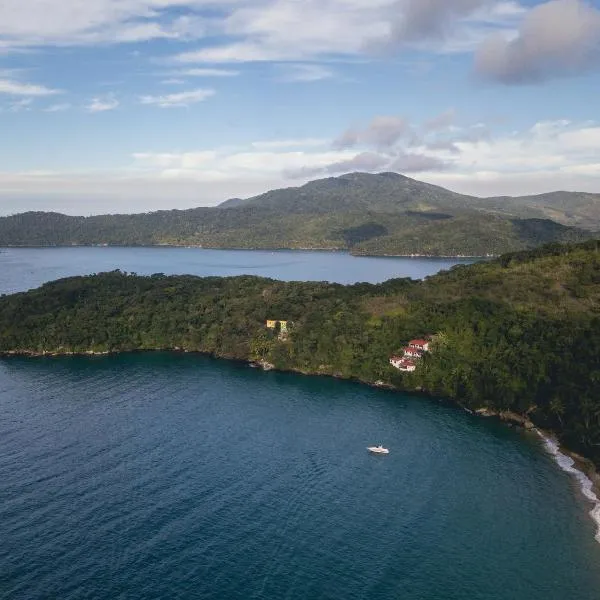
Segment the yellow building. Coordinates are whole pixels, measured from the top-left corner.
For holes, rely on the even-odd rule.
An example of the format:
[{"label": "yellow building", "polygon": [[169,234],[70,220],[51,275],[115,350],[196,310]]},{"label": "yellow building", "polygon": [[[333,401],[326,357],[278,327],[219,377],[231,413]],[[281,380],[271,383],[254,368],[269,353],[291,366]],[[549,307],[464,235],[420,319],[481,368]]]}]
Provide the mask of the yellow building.
[{"label": "yellow building", "polygon": [[267,320],[266,323],[266,327],[269,328],[273,329],[276,328],[277,322],[276,320]]}]

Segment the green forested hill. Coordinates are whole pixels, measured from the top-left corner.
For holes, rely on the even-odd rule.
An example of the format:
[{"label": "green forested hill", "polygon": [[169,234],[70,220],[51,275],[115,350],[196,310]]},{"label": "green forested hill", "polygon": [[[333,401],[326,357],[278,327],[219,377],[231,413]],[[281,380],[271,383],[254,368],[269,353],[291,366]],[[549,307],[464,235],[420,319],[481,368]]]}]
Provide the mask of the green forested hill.
[{"label": "green forested hill", "polygon": [[[456,267],[420,282],[400,278],[377,285],[359,284],[350,286],[313,282],[282,282],[257,277],[213,278],[157,275],[145,278],[118,272],[59,280],[32,291],[0,298],[0,353],[36,353],[176,349],[206,352],[217,356],[247,360],[266,360],[279,368],[391,383],[405,389],[421,389],[454,399],[471,408],[487,407],[526,414],[538,424],[554,429],[571,448],[585,452],[600,464],[600,242],[593,241],[577,245],[550,245],[533,251],[512,253],[486,263]],[[433,352],[425,357],[414,374],[402,374],[387,363],[390,355],[399,352],[409,339],[433,334]],[[290,320],[287,338],[265,327],[266,318]]]},{"label": "green forested hill", "polygon": [[502,214],[517,216],[524,218],[543,218],[553,220],[564,225],[575,226],[585,229],[598,231],[600,227],[600,194],[562,191],[523,197],[508,197],[488,198],[483,200],[484,207],[489,210],[495,210]]},{"label": "green forested hill", "polygon": [[[517,210],[518,199],[479,199],[459,194],[393,173],[374,174],[355,173],[344,176],[315,181],[298,188],[275,190],[251,199],[226,201],[220,207],[165,211],[131,215],[104,215],[88,217],[75,217],[52,213],[33,212],[0,218],[0,246],[109,245],[189,245],[220,248],[310,248],[347,249],[356,254],[425,255],[491,255],[534,247],[545,242],[573,242],[587,240],[594,235],[584,229],[572,227],[547,219],[543,211],[523,205]],[[594,221],[587,218],[589,229]]]},{"label": "green forested hill", "polygon": [[221,207],[243,207],[266,208],[290,212],[315,213],[339,210],[354,211],[367,210],[384,213],[416,211],[420,213],[448,212],[455,214],[464,211],[478,211],[487,215],[491,214],[516,219],[549,219],[561,224],[596,231],[600,230],[600,194],[561,191],[529,196],[479,198],[453,192],[444,188],[415,180],[396,173],[369,174],[365,173],[351,173],[338,177],[332,177],[311,182],[301,187],[275,190],[245,200],[235,199],[221,203]]},{"label": "green forested hill", "polygon": [[472,208],[472,197],[463,195],[395,173],[381,173],[376,175],[359,172],[312,181],[298,188],[290,188],[275,190],[244,200],[227,201],[221,204],[221,208],[238,207],[266,208],[287,213],[322,213],[338,211],[360,212],[369,210],[384,213],[402,212],[410,210],[426,211],[443,207],[447,210],[466,209]]}]

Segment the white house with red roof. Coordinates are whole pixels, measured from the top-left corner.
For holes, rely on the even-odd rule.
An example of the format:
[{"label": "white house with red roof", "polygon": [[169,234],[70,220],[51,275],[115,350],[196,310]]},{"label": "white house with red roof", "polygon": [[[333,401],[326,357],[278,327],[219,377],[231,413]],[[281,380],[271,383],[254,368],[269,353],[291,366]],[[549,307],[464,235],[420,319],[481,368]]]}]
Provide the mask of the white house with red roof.
[{"label": "white house with red roof", "polygon": [[416,364],[412,361],[404,357],[398,356],[391,356],[390,359],[390,364],[401,371],[407,372],[411,372],[416,370]]},{"label": "white house with red roof", "polygon": [[424,351],[421,350],[414,347],[409,346],[405,348],[404,349],[404,355],[405,357],[416,358],[421,358],[423,355]]},{"label": "white house with red roof", "polygon": [[425,352],[429,351],[429,342],[428,340],[420,339],[414,339],[409,342],[408,347],[416,349]]},{"label": "white house with red roof", "polygon": [[403,356],[402,356],[395,355],[390,357],[389,361],[392,366],[399,369],[400,368],[400,364],[405,360]]},{"label": "white house with red roof", "polygon": [[392,366],[404,372],[411,372],[416,370],[416,361],[423,357],[424,353],[429,352],[430,344],[428,340],[424,339],[414,339],[409,342],[408,346],[403,349],[403,356],[395,355],[390,357],[389,361]]}]

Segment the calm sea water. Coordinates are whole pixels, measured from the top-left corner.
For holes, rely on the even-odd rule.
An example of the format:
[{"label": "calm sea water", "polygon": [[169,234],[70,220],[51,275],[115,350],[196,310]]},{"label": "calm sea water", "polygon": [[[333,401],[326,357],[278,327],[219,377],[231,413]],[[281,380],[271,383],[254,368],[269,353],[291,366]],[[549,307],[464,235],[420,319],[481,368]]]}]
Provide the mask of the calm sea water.
[{"label": "calm sea water", "polygon": [[[600,545],[594,541],[594,527],[571,479],[557,467],[535,439],[436,403],[333,380],[263,372],[243,366],[190,355],[142,354],[116,357],[0,360],[0,597],[9,599],[222,599],[535,600],[600,599]],[[387,457],[369,455],[364,447],[381,441],[392,449]]]},{"label": "calm sea water", "polygon": [[[410,600],[598,600],[600,596],[600,550],[589,508],[574,479],[559,469],[535,436],[517,432],[438,403],[334,380],[264,372],[241,365],[198,356],[159,353],[87,358],[0,359],[0,599],[21,600],[253,599]],[[258,274],[288,279],[379,280],[392,276],[421,277],[451,264],[445,261],[352,258],[346,254],[237,252],[173,249],[78,248],[41,250],[23,249],[0,252],[0,292],[27,289],[59,276],[118,268],[141,273]],[[377,442],[391,447],[390,456],[369,456],[364,447]]]},{"label": "calm sea water", "polygon": [[285,280],[309,280],[351,283],[362,281],[375,283],[396,277],[421,278],[460,263],[471,263],[472,259],[357,257],[341,252],[295,251],[253,251],[215,250],[192,248],[154,248],[86,247],[80,248],[47,248],[0,249],[0,293],[11,293],[32,287],[36,287],[47,281],[73,275],[89,274],[117,269],[140,274],[150,274],[160,272],[170,274],[192,274],[206,276],[224,276],[250,274]]}]

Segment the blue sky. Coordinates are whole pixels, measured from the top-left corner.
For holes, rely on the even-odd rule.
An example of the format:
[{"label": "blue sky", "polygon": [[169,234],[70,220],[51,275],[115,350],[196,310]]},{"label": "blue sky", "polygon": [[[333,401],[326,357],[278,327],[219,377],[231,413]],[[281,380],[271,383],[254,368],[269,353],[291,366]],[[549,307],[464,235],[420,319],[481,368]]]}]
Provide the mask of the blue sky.
[{"label": "blue sky", "polygon": [[215,204],[224,200],[355,170],[375,172],[393,170],[465,193],[480,195],[514,195],[562,189],[600,192],[600,0],[81,0],[3,0],[0,4],[0,215],[30,210],[55,210],[72,214],[145,211]]}]

